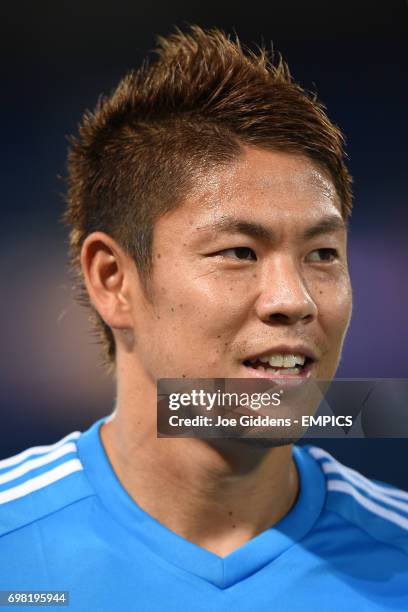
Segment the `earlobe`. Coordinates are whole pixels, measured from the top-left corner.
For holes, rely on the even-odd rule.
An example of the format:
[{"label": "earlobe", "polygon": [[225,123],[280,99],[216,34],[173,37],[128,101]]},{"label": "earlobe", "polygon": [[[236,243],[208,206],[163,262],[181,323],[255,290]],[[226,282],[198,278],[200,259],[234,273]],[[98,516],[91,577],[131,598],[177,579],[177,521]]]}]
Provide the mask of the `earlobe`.
[{"label": "earlobe", "polygon": [[85,239],[81,252],[81,263],[85,284],[92,304],[107,325],[113,329],[128,329],[132,327],[130,302],[130,297],[126,292],[127,278],[126,254],[111,237],[101,232],[94,232]]}]

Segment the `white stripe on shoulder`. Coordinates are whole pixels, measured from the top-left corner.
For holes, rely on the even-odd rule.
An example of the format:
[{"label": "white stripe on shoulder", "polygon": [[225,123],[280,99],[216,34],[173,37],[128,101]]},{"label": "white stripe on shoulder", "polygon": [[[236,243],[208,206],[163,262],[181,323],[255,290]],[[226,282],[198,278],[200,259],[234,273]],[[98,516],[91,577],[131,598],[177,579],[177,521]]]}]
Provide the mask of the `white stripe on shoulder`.
[{"label": "white stripe on shoulder", "polygon": [[329,490],[344,493],[350,495],[359,503],[368,510],[373,513],[395,524],[404,529],[408,530],[408,519],[395,512],[380,505],[374,502],[363,495],[349,483],[335,479],[333,480],[329,479],[327,485]]},{"label": "white stripe on shoulder", "polygon": [[76,443],[70,442],[63,445],[50,452],[42,454],[40,456],[24,462],[13,469],[9,470],[4,473],[0,473],[0,485],[12,481],[37,468],[52,462],[69,453],[77,451]]},{"label": "white stripe on shoulder", "polygon": [[48,445],[32,447],[6,459],[0,460],[0,470],[7,467],[15,465],[23,461],[32,455],[43,454],[52,451],[57,448],[69,441],[77,439],[82,434],[78,430],[69,434],[57,442],[51,445]]},{"label": "white stripe on shoulder", "polygon": [[395,498],[384,493],[384,488],[369,481],[369,480],[365,483],[356,477],[343,466],[329,462],[322,464],[322,468],[325,473],[333,475],[338,474],[342,476],[349,482],[374,498],[387,504],[408,513],[408,503]]},{"label": "white stripe on shoulder", "polygon": [[43,488],[77,471],[83,470],[83,467],[79,459],[73,459],[63,463],[52,469],[21,484],[4,491],[0,493],[0,505],[25,496],[35,491]]},{"label": "white stripe on shoulder", "polygon": [[[328,461],[321,463],[322,469],[327,473],[333,473],[337,472],[341,474],[351,482],[358,486],[371,492],[377,492],[384,495],[388,498],[394,498],[408,501],[408,492],[402,490],[391,486],[383,486],[371,481],[355,470],[342,464],[326,451],[317,447],[308,448],[309,453],[316,459],[328,459]],[[387,500],[391,503],[390,499]]]},{"label": "white stripe on shoulder", "polygon": [[330,459],[334,459],[332,455],[328,452],[323,449],[318,447],[313,446],[308,448],[307,447],[308,452],[316,459],[326,458]]}]

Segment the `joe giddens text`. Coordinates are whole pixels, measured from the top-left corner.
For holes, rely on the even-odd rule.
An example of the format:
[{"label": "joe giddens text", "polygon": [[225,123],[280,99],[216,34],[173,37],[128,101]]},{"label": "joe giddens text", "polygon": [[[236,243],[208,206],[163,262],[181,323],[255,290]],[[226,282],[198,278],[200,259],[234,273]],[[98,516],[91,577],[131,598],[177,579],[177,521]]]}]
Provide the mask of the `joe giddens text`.
[{"label": "joe giddens text", "polygon": [[192,417],[181,417],[172,414],[169,418],[169,425],[175,427],[233,427],[239,425],[245,427],[291,427],[299,424],[303,427],[309,427],[313,426],[322,427],[334,427],[353,426],[353,417],[341,415],[337,416],[321,415],[317,416],[309,415],[304,415],[299,419],[293,419],[289,417],[281,418],[275,418],[267,416],[255,415],[242,415],[238,417],[232,417],[218,416],[215,418],[204,415],[199,415]]}]

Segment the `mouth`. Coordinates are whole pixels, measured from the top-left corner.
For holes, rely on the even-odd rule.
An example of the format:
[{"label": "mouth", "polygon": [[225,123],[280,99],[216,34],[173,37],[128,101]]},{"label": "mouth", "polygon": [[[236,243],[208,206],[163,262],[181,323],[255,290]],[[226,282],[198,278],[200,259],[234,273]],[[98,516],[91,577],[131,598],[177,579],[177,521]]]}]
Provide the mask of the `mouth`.
[{"label": "mouth", "polygon": [[243,361],[243,364],[251,377],[265,378],[279,381],[283,379],[303,380],[309,378],[312,373],[313,367],[317,360],[315,356],[311,351],[307,351],[300,349],[292,351],[281,349],[278,351],[272,351],[259,356],[254,356]]}]

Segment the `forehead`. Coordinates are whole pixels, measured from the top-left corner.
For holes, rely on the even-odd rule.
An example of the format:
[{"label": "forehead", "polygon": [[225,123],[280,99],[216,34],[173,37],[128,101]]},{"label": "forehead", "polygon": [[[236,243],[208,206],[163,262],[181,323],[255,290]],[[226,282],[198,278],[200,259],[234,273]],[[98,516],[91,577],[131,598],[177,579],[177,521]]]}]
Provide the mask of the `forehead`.
[{"label": "forehead", "polygon": [[278,224],[283,230],[287,226],[306,226],[318,222],[322,217],[336,215],[342,219],[340,202],[332,180],[321,168],[307,157],[282,152],[270,151],[247,147],[240,158],[226,167],[201,174],[195,181],[193,189],[182,205],[170,213],[168,220],[172,223],[179,224],[182,231],[202,228],[212,221],[216,222],[224,217],[234,217],[273,226],[275,231]]}]

